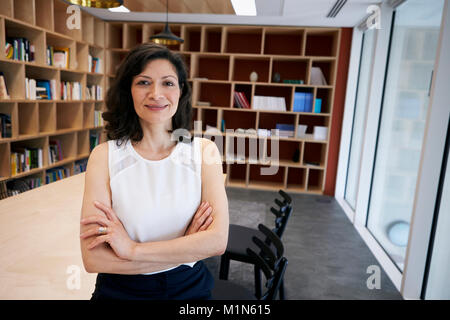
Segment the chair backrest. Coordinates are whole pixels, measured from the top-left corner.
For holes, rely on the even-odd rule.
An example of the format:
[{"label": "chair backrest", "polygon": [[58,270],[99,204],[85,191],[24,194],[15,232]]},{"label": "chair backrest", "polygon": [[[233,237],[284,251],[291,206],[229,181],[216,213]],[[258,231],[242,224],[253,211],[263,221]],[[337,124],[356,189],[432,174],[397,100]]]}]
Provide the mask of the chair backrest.
[{"label": "chair backrest", "polygon": [[283,202],[278,199],[275,199],[275,203],[279,206],[278,210],[273,207],[270,208],[271,212],[275,214],[276,218],[275,219],[275,225],[274,232],[281,238],[283,234],[290,216],[293,210],[292,199],[287,193],[280,189],[278,192],[283,198]]},{"label": "chair backrest", "polygon": [[[263,271],[266,279],[266,292],[261,296],[260,300],[274,300],[278,292],[284,276],[287,265],[287,260],[283,255],[284,249],[281,241],[272,231],[271,240],[277,249],[275,254],[269,246],[260,239],[253,236],[253,240],[257,246],[261,249],[260,253],[258,254],[249,248],[247,249],[247,253],[253,258],[257,267]],[[270,229],[265,227],[264,233],[271,233]],[[258,227],[262,226],[261,223]]]}]

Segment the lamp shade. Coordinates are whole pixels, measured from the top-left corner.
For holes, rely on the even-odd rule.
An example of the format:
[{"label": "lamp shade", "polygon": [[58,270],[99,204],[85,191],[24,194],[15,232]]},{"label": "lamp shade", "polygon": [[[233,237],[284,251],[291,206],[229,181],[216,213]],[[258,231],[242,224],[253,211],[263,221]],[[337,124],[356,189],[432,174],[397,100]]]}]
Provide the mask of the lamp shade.
[{"label": "lamp shade", "polygon": [[123,0],[65,0],[69,3],[85,7],[96,8],[101,8],[105,9],[119,7],[123,4]]},{"label": "lamp shade", "polygon": [[184,42],[184,40],[183,39],[178,37],[172,33],[169,26],[167,20],[163,31],[162,32],[150,37],[149,40],[156,43],[166,45],[174,45],[179,44]]}]

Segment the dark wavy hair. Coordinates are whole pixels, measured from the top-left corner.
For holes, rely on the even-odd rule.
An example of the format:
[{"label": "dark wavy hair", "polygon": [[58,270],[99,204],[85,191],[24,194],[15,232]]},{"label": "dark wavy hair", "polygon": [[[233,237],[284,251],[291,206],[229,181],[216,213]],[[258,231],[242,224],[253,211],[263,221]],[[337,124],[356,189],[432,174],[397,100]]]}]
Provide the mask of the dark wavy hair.
[{"label": "dark wavy hair", "polygon": [[139,117],[135,111],[131,91],[131,86],[133,78],[140,73],[150,61],[157,59],[166,59],[175,67],[177,74],[181,93],[177,110],[172,119],[172,131],[183,128],[187,130],[191,129],[192,108],[191,101],[191,91],[190,86],[187,80],[187,69],[182,56],[171,51],[164,46],[153,43],[144,43],[133,48],[126,57],[119,67],[114,81],[108,90],[106,98],[106,104],[107,110],[101,115],[106,122],[105,128],[107,136],[109,140],[118,140],[119,145],[124,141],[129,139],[134,142],[142,141],[143,136],[143,132],[139,121]]}]

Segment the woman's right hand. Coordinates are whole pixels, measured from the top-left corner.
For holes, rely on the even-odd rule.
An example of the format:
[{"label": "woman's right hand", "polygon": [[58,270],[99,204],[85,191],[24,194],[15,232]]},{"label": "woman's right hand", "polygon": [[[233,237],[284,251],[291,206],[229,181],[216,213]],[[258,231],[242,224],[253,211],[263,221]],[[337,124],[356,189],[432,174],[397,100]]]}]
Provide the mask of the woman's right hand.
[{"label": "woman's right hand", "polygon": [[206,230],[210,225],[212,223],[213,219],[211,215],[212,211],[212,207],[210,206],[208,202],[202,202],[198,208],[189,225],[185,233],[185,235],[193,234],[197,232]]}]

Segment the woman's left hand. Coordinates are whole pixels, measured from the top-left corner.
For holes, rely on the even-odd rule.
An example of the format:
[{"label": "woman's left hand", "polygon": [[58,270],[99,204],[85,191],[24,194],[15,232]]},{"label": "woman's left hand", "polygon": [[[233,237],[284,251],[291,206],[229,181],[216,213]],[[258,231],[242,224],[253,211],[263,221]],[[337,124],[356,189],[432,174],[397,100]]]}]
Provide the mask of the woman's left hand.
[{"label": "woman's left hand", "polygon": [[137,243],[131,239],[115,213],[111,208],[97,201],[94,201],[95,207],[101,210],[105,213],[106,217],[98,214],[90,216],[81,220],[81,224],[87,225],[88,224],[98,224],[102,227],[97,226],[89,229],[81,234],[80,237],[85,239],[89,237],[96,236],[95,240],[92,241],[87,248],[91,250],[102,243],[108,243],[119,258],[131,260]]}]

